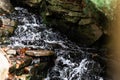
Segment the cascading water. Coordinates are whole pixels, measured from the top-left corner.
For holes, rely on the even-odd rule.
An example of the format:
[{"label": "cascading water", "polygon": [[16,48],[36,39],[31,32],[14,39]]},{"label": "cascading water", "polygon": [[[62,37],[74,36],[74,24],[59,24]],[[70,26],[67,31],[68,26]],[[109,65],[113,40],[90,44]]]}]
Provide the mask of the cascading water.
[{"label": "cascading water", "polygon": [[74,43],[67,39],[67,37],[54,30],[51,28],[46,27],[46,25],[42,23],[42,19],[40,17],[30,13],[25,9],[17,7],[14,9],[17,10],[13,13],[7,16],[8,17],[12,19],[17,21],[17,28],[15,31],[13,36],[11,38],[10,36],[11,44],[8,46],[15,47],[28,47],[36,49],[45,49],[54,51],[56,53],[57,59],[56,59],[54,67],[51,69],[49,71],[45,80],[103,80],[102,76],[100,76],[100,75],[102,71],[101,65],[96,61],[93,59],[92,58],[90,53],[85,52],[81,50],[81,47],[80,47]]}]

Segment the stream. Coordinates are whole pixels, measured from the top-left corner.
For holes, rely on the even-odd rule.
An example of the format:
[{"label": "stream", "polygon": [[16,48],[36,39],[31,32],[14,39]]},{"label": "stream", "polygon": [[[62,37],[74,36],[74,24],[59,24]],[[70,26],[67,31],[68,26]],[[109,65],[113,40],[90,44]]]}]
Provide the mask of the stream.
[{"label": "stream", "polygon": [[82,50],[82,47],[79,46],[75,43],[71,41],[64,35],[60,33],[60,32],[46,26],[43,22],[41,17],[34,14],[30,13],[25,9],[24,8],[16,7],[15,9],[16,11],[4,17],[7,17],[18,22],[16,30],[14,31],[14,35],[10,37],[10,44],[7,46],[12,47],[21,47],[25,48],[26,47],[36,49],[43,49],[50,50],[54,51],[57,57],[55,61],[55,65],[51,68],[48,71],[45,80],[104,80],[102,75],[101,74],[103,71],[103,69],[100,64],[99,61],[95,60],[92,55],[93,55],[92,53]]}]

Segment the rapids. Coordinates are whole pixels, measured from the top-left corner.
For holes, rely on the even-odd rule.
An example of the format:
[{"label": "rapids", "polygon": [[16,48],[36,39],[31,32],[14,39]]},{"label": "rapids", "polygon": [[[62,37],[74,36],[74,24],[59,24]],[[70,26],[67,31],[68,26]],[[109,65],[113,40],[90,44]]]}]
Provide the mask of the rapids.
[{"label": "rapids", "polygon": [[10,39],[11,43],[7,46],[12,47],[27,47],[35,49],[45,49],[54,51],[56,53],[57,59],[56,59],[54,67],[50,68],[45,79],[46,80],[103,80],[103,76],[101,76],[102,70],[103,70],[99,62],[93,59],[91,55],[93,54],[84,51],[75,43],[70,41],[66,36],[55,30],[51,28],[48,28],[44,23],[43,25],[42,19],[41,17],[34,14],[30,13],[25,9],[24,8],[16,7],[15,10],[12,14],[5,16],[17,21],[17,27],[15,31],[14,30],[14,35],[10,37]]}]

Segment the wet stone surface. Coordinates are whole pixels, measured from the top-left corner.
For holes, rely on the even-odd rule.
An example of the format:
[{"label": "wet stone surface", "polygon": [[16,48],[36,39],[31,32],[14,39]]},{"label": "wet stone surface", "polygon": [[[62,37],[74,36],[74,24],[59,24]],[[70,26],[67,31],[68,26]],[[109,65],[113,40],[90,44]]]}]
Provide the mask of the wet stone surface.
[{"label": "wet stone surface", "polygon": [[0,2],[0,15],[7,13],[9,13],[13,11],[14,9],[10,2],[10,0],[0,0],[1,4]]},{"label": "wet stone surface", "polygon": [[6,15],[2,15],[4,16],[0,16],[0,44],[9,44],[10,42],[9,37],[13,34],[15,29],[17,25],[17,21],[11,19],[6,17]]}]

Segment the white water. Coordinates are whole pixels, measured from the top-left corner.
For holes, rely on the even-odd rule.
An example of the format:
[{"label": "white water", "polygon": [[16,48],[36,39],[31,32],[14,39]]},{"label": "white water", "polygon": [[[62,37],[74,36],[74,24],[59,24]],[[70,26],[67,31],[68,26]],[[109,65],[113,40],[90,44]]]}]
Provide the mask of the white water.
[{"label": "white water", "polygon": [[39,17],[35,15],[30,13],[25,9],[17,7],[16,10],[16,12],[10,15],[11,19],[18,20],[18,25],[16,30],[15,31],[15,35],[10,38],[11,42],[10,47],[27,47],[39,49],[45,49],[52,50],[56,53],[57,57],[56,61],[55,62],[55,66],[49,71],[45,80],[103,80],[103,79],[100,75],[102,69],[101,68],[100,64],[92,59],[93,58],[89,57],[90,55],[90,54],[85,52],[81,50],[81,48],[74,43],[67,39],[68,38],[64,36],[59,33],[60,32],[55,31],[51,28],[47,28],[45,24],[42,23],[42,19]]}]

